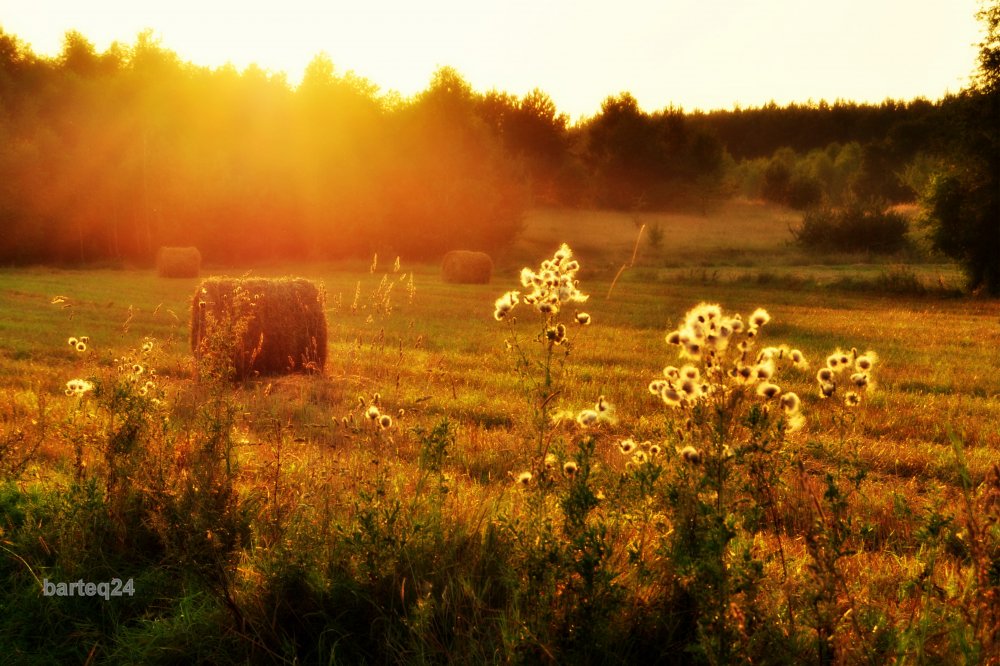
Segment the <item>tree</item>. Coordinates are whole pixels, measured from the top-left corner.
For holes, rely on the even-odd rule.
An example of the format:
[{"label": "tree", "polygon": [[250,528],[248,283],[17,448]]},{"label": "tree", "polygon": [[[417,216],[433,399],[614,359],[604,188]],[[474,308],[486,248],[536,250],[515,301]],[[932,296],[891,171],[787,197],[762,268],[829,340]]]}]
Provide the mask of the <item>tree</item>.
[{"label": "tree", "polygon": [[926,213],[933,226],[932,238],[936,248],[962,263],[972,288],[982,290],[993,296],[1000,296],[1000,123],[996,122],[1000,115],[1000,0],[993,0],[977,14],[985,24],[986,36],[980,44],[979,69],[970,87],[963,91],[954,105],[954,122],[957,132],[954,154],[948,168],[936,178],[924,200]]}]

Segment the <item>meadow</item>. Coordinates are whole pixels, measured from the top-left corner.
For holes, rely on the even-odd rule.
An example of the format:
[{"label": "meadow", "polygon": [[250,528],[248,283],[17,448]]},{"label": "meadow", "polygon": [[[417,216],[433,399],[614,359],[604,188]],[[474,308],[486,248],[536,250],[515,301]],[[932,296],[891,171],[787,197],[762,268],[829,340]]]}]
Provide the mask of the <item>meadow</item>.
[{"label": "meadow", "polygon": [[[298,275],[323,284],[327,298],[330,355],[324,373],[230,381],[194,363],[187,338],[191,298],[198,279],[159,279],[151,269],[0,269],[0,577],[0,649],[14,662],[163,663],[748,663],[998,663],[1000,614],[1000,303],[961,295],[959,271],[918,248],[892,258],[811,255],[789,245],[793,212],[736,200],[701,216],[534,210],[518,238],[498,257],[491,285],[444,284],[438,266],[378,255],[370,262],[225,268],[230,277]],[[719,351],[726,363],[769,368],[767,379],[741,383],[664,340],[699,303],[716,304],[755,330],[743,353]],[[578,260],[577,287],[590,298],[547,315],[523,302],[496,317],[505,291],[527,291],[521,268],[539,269],[566,242]],[[833,354],[876,359],[855,406],[845,404],[845,386],[825,399],[815,377]],[[110,598],[44,596],[43,581],[104,581],[131,578],[134,594]],[[698,367],[705,381],[675,407],[664,394],[665,366]],[[769,380],[801,399],[794,409],[758,389]],[[792,347],[805,355],[808,371],[786,362]],[[756,309],[765,309],[770,321],[753,326]],[[79,379],[91,385],[75,393],[66,382]]]}]

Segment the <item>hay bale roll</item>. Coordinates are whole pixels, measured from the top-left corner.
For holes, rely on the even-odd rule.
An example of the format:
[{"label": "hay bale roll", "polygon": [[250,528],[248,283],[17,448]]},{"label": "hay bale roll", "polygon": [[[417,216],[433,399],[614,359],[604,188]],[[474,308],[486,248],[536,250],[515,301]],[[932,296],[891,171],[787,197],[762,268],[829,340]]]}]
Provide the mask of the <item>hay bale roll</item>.
[{"label": "hay bale roll", "polygon": [[[228,355],[235,379],[243,379],[257,375],[282,374],[293,372],[321,372],[325,366],[327,354],[327,323],[324,309],[325,297],[323,290],[310,281],[299,278],[251,278],[237,279],[213,277],[202,281],[195,291],[192,303],[191,344],[194,355],[200,362],[206,353],[219,350]],[[239,338],[230,341],[226,336]]]},{"label": "hay bale roll", "polygon": [[493,261],[486,253],[462,250],[455,250],[447,253],[444,257],[442,264],[442,275],[445,282],[463,284],[488,284],[491,279],[493,268]]},{"label": "hay bale roll", "polygon": [[160,277],[175,278],[190,278],[199,276],[202,257],[197,247],[159,247],[156,258],[156,264],[157,272]]}]

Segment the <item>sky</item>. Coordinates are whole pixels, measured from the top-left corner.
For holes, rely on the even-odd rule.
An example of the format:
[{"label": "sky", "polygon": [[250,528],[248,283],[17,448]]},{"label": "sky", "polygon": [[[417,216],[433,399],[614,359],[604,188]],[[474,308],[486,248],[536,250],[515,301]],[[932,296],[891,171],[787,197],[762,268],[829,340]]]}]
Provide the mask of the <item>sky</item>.
[{"label": "sky", "polygon": [[440,0],[79,0],[0,0],[0,28],[30,45],[37,55],[58,55],[65,31],[77,29],[101,51],[114,41],[131,44],[142,29],[151,28],[162,44],[185,60],[213,67],[231,63],[241,70],[253,62],[270,71],[284,71],[295,85],[309,61],[320,52],[329,55],[339,72],[353,71],[381,87],[407,96],[425,89],[434,71],[444,65],[455,67],[478,91],[497,89],[520,95],[539,87],[573,120],[598,113],[605,97],[629,90],[647,112],[673,105],[689,111],[839,99],[865,102],[922,97],[933,100],[964,88],[976,68],[981,27],[975,16],[977,0]]}]

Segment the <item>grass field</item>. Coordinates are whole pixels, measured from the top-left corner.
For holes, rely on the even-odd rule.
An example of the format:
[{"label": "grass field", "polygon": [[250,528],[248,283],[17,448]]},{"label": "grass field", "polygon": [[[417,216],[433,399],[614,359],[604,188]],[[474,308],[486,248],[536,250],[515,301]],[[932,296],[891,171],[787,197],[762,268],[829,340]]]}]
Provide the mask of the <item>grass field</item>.
[{"label": "grass field", "polygon": [[[1000,303],[955,295],[959,272],[918,252],[891,258],[810,256],[788,245],[792,213],[737,201],[701,217],[536,211],[515,243],[499,257],[492,285],[445,285],[434,265],[349,264],[254,268],[253,276],[300,275],[325,285],[330,333],[326,372],[231,383],[197,375],[188,340],[189,307],[197,279],[159,279],[153,271],[0,269],[0,453],[2,457],[0,647],[16,661],[337,663],[548,662],[777,663],[997,663],[1000,578],[1000,476]],[[792,431],[775,401],[767,410],[751,388],[718,389],[699,408],[673,409],[646,388],[667,366],[687,364],[663,338],[699,302],[720,304],[725,314],[768,310],[755,350],[784,343],[805,353],[809,371],[783,368],[776,383],[800,396],[804,426]],[[515,307],[516,323],[494,319],[494,301],[508,290],[523,290],[518,273],[552,255],[563,241],[575,249],[587,302],[565,306],[569,345],[548,344],[544,318],[524,303]],[[820,396],[815,376],[831,351],[877,351],[872,385],[856,409]],[[102,581],[134,578],[134,596],[105,599],[43,596],[43,581]],[[614,418],[587,429],[551,417],[593,408],[601,395],[613,406]],[[632,264],[639,225],[665,231],[659,248],[641,238]],[[79,377],[97,386],[81,397],[65,395],[66,383]],[[156,373],[141,396],[130,366]],[[393,422],[384,430],[364,416],[373,404]],[[621,453],[624,440],[634,440],[647,459]],[[66,344],[70,336],[90,338],[83,353]],[[577,309],[593,316],[589,327],[572,323]],[[699,451],[697,464],[677,454],[686,445]]]}]

